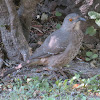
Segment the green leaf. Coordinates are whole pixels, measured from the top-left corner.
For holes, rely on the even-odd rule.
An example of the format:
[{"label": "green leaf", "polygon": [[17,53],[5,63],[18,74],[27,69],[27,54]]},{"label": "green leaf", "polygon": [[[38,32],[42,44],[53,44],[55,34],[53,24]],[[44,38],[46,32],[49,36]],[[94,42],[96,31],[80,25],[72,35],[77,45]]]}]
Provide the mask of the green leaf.
[{"label": "green leaf", "polygon": [[96,75],[90,78],[90,82],[95,81],[93,80],[97,80],[95,79],[100,75]]},{"label": "green leaf", "polygon": [[96,19],[95,22],[100,28],[100,19]]},{"label": "green leaf", "polygon": [[83,95],[82,100],[87,100],[86,96],[84,96]]},{"label": "green leaf", "polygon": [[55,82],[58,87],[59,81],[59,80],[58,80]]},{"label": "green leaf", "polygon": [[57,24],[56,27],[58,30],[61,26],[61,24]]},{"label": "green leaf", "polygon": [[5,27],[5,25],[0,25],[0,27]]},{"label": "green leaf", "polygon": [[90,34],[88,35],[93,36],[95,33],[96,35],[96,28],[95,30],[93,26],[90,27],[89,26],[86,30],[86,34]]},{"label": "green leaf", "polygon": [[65,81],[64,79],[63,85],[66,86],[67,85],[68,79],[66,79]]},{"label": "green leaf", "polygon": [[73,76],[71,80],[70,79],[70,84],[73,83],[73,80],[79,79],[80,75],[79,74],[75,74],[74,78]]},{"label": "green leaf", "polygon": [[89,11],[88,14],[89,15],[91,19],[99,19],[100,17],[100,13],[98,13],[94,11]]},{"label": "green leaf", "polygon": [[89,58],[85,58],[86,61],[90,61],[92,59]]},{"label": "green leaf", "polygon": [[55,15],[58,16],[62,16],[62,14],[60,12],[56,11]]},{"label": "green leaf", "polygon": [[90,57],[94,54],[93,53],[89,51],[90,52],[86,52],[86,56]]},{"label": "green leaf", "polygon": [[47,100],[54,100],[56,99],[52,97],[48,97]]},{"label": "green leaf", "polygon": [[97,54],[93,54],[92,57],[92,59],[98,58],[98,55]]}]

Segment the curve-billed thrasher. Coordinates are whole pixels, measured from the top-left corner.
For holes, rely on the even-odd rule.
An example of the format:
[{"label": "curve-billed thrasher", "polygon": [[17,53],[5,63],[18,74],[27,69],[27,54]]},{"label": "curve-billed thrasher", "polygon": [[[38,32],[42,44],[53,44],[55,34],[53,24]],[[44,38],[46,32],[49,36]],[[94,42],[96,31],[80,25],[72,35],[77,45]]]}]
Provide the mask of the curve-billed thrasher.
[{"label": "curve-billed thrasher", "polygon": [[14,71],[20,68],[24,65],[25,67],[26,63],[28,66],[30,63],[34,65],[34,64],[41,65],[45,65],[49,67],[50,68],[60,68],[66,64],[67,64],[74,59],[74,58],[77,54],[79,50],[82,43],[83,38],[83,34],[80,28],[80,21],[85,21],[85,19],[81,17],[77,14],[75,13],[71,13],[73,14],[70,14],[66,16],[60,29],[57,30],[47,37],[43,44],[37,49],[36,50],[32,55],[27,62],[27,63],[25,62],[21,64],[17,67],[15,67]]}]

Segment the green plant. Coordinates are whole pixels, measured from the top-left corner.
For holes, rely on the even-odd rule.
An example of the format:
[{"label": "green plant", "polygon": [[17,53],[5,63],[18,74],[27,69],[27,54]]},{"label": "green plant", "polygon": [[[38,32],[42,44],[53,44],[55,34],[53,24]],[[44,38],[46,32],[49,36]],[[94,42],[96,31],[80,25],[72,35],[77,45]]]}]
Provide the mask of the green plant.
[{"label": "green plant", "polygon": [[90,34],[88,35],[92,36],[96,34],[96,30],[92,25],[90,28],[89,26],[86,30],[86,34]]},{"label": "green plant", "polygon": [[62,13],[58,12],[57,10],[55,13],[56,16],[62,16]]},{"label": "green plant", "polygon": [[100,27],[100,13],[98,13],[94,11],[89,11],[88,14],[90,17],[90,19],[94,19],[96,24]]},{"label": "green plant", "polygon": [[59,22],[57,25],[56,23],[56,27],[58,30],[61,26],[61,24]]},{"label": "green plant", "polygon": [[[57,11],[55,12],[55,16],[59,17],[62,16],[62,13],[61,13]],[[61,24],[59,22],[57,25],[56,23],[56,27],[58,30],[61,26]]]},{"label": "green plant", "polygon": [[88,51],[87,53],[86,51],[86,56],[85,60],[88,61],[90,61],[94,59],[98,58],[98,54],[96,54],[92,52]]},{"label": "green plant", "polygon": [[[93,93],[100,93],[100,80],[97,80],[98,77],[100,77],[100,75],[97,75],[93,77],[86,79],[81,79],[79,74],[74,75],[71,79],[67,79],[63,81],[61,79],[56,81],[57,82],[53,83],[49,80],[49,81],[46,79],[40,79],[37,77],[27,78],[26,76],[26,78],[22,80],[23,79],[15,79],[15,81],[10,83],[9,82],[9,87],[8,85],[4,86],[11,90],[10,91],[8,90],[7,94],[5,94],[3,93],[1,98],[0,99],[1,100],[26,100],[30,99],[39,100],[37,99],[42,100],[74,100],[72,99],[79,100],[77,99],[85,100],[87,99],[87,95],[84,95],[87,93],[88,94],[90,90]],[[78,87],[74,87],[74,88],[72,87],[76,84],[78,84]],[[75,96],[70,95],[73,93],[77,93],[76,94]],[[40,99],[38,98],[41,97]]]},{"label": "green plant", "polygon": [[[89,11],[88,14],[90,18],[90,19],[94,19],[96,24],[100,27],[100,13],[98,13],[94,11]],[[88,27],[86,30],[86,34],[90,34],[88,35],[92,36],[96,34],[96,29],[92,26]]]}]

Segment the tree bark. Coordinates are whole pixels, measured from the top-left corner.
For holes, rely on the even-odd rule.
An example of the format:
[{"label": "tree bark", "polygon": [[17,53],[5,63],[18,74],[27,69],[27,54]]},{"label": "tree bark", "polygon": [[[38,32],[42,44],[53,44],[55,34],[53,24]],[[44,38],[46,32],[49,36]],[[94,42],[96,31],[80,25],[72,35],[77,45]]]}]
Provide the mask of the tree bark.
[{"label": "tree bark", "polygon": [[36,4],[41,0],[21,0],[21,4],[19,9],[18,12],[19,17],[22,25],[24,35],[28,42],[29,38],[29,32],[31,24],[33,11],[35,10]]},{"label": "tree bark", "polygon": [[5,49],[7,53],[8,58],[11,60],[16,61],[14,62],[19,62],[23,60],[26,61],[24,60],[28,59],[29,55],[29,47],[27,42],[23,34],[26,34],[26,38],[27,38],[29,34],[29,29],[31,24],[32,16],[33,9],[36,7],[31,7],[36,5],[36,4],[39,0],[36,1],[36,2],[33,0],[21,0],[21,4],[19,9],[17,13],[17,11],[15,6],[13,0],[0,0],[0,31],[2,39],[2,41],[4,45]]}]

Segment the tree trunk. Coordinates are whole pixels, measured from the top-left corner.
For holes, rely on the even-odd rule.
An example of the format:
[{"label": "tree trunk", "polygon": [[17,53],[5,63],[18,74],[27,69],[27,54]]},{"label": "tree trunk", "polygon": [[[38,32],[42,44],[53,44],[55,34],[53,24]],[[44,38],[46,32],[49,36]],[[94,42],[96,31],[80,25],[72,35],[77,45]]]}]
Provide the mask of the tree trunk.
[{"label": "tree trunk", "polygon": [[14,61],[16,62],[20,62],[22,60],[26,61],[24,60],[28,59],[29,55],[29,47],[27,42],[23,34],[25,33],[27,38],[29,34],[29,29],[31,24],[33,8],[32,5],[34,6],[34,3],[36,6],[36,4],[39,0],[36,1],[36,2],[33,0],[21,0],[21,4],[18,12],[17,14],[16,6],[14,4],[13,0],[0,0],[0,29],[2,40],[3,43],[9,59]]},{"label": "tree trunk", "polygon": [[20,21],[22,25],[24,35],[28,42],[29,38],[29,31],[32,19],[33,10],[35,10],[36,4],[41,0],[21,0],[21,4],[19,10],[18,9],[18,13],[20,20]]}]

